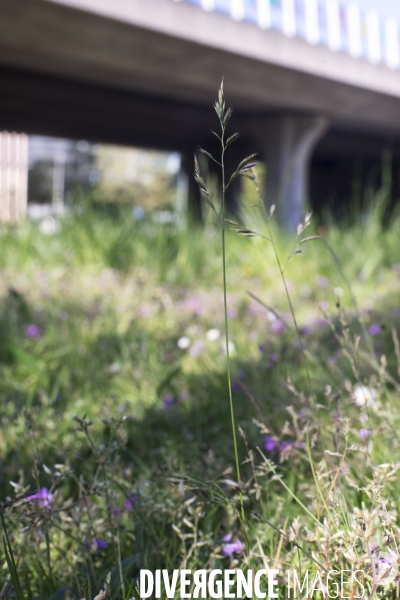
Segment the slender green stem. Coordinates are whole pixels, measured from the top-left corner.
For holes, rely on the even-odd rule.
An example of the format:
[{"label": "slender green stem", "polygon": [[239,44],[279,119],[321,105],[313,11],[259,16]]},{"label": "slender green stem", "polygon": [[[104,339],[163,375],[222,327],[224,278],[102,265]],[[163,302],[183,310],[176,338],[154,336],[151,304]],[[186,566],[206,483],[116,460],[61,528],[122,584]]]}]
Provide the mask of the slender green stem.
[{"label": "slender green stem", "polygon": [[230,358],[229,347],[229,328],[228,321],[227,298],[226,262],[225,226],[225,167],[224,158],[225,154],[224,135],[225,133],[222,125],[222,135],[221,139],[222,149],[221,161],[222,181],[222,209],[221,213],[222,252],[223,274],[224,311],[225,327],[226,358],[227,368],[228,385],[231,421],[237,478],[239,487],[239,493],[242,517],[243,524],[245,525],[245,515],[243,501],[243,496],[241,486],[240,466],[238,452],[237,438],[235,417],[233,403],[231,380]]}]

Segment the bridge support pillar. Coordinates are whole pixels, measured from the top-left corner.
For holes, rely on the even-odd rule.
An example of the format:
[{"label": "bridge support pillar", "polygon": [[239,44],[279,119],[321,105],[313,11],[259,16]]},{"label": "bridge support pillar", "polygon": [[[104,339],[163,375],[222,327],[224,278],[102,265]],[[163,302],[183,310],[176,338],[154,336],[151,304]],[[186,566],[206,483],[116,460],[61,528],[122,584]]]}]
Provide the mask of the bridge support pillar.
[{"label": "bridge support pillar", "polygon": [[326,131],[328,127],[328,119],[319,116],[285,115],[277,115],[266,118],[265,127],[261,127],[257,135],[262,131],[263,139],[261,156],[265,160],[267,168],[266,179],[266,202],[268,206],[275,204],[277,219],[288,230],[295,230],[304,217],[305,208],[308,197],[309,171],[311,154],[317,143]]}]

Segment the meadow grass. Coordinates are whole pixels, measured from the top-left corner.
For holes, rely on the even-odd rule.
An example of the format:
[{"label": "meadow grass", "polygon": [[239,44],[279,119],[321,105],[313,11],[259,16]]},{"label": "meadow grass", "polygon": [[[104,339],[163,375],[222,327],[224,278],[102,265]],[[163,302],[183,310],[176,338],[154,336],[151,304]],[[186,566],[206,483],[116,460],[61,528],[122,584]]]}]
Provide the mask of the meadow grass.
[{"label": "meadow grass", "polygon": [[[396,595],[395,581],[382,588],[374,568],[382,551],[397,565],[399,528],[399,347],[400,309],[398,295],[400,271],[399,221],[382,231],[374,213],[347,232],[331,226],[323,237],[299,243],[317,233],[312,221],[297,237],[279,230],[273,219],[265,221],[248,201],[241,224],[225,230],[226,318],[225,323],[221,238],[211,209],[204,230],[133,220],[128,213],[116,219],[89,210],[62,218],[55,232],[48,236],[34,223],[2,228],[0,235],[1,300],[0,321],[0,441],[2,513],[8,535],[0,561],[0,598],[103,598],[137,598],[136,579],[140,568],[249,568],[268,568],[307,570],[364,569],[367,595]],[[240,473],[239,482],[232,435],[232,419],[226,375],[226,324],[230,357],[232,400]],[[245,237],[230,229],[252,230],[273,239],[284,276],[283,282],[273,245],[262,237]],[[296,331],[285,285],[296,317]],[[280,597],[287,597],[282,581]]]}]

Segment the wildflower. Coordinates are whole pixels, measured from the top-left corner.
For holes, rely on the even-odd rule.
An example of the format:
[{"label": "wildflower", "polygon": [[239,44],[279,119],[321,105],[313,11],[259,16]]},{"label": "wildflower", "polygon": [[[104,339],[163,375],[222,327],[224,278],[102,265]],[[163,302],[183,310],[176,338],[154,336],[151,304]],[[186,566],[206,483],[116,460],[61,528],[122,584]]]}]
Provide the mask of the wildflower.
[{"label": "wildflower", "polygon": [[232,538],[232,534],[230,533],[226,534],[223,538],[223,541],[226,542],[230,542]]},{"label": "wildflower", "polygon": [[[228,347],[229,353],[233,354],[235,351],[235,345],[233,342],[229,341],[228,343]],[[221,352],[222,354],[226,354],[226,346],[225,343],[222,347],[221,345]]]},{"label": "wildflower", "polygon": [[214,328],[207,331],[206,336],[209,341],[216,341],[220,336],[220,332],[218,329]]},{"label": "wildflower", "polygon": [[368,438],[371,434],[372,433],[370,429],[364,428],[362,428],[358,430],[357,434],[360,438],[364,440]]},{"label": "wildflower", "polygon": [[119,373],[121,368],[119,364],[116,362],[114,362],[107,367],[106,372],[109,375],[115,375]]},{"label": "wildflower", "polygon": [[313,333],[313,329],[312,325],[304,325],[306,326],[302,327],[301,332],[303,335],[311,335]]},{"label": "wildflower", "polygon": [[189,351],[192,356],[199,356],[201,353],[204,347],[204,342],[201,340],[197,340],[191,347]]},{"label": "wildflower", "polygon": [[26,329],[26,333],[27,337],[32,338],[39,336],[41,334],[41,330],[38,326],[34,324],[29,324]]},{"label": "wildflower", "polygon": [[284,326],[283,322],[277,319],[278,320],[273,321],[271,325],[271,330],[272,328],[273,333],[280,333],[284,330]]},{"label": "wildflower", "polygon": [[37,499],[39,505],[45,508],[51,508],[51,503],[54,497],[54,493],[53,495],[46,487],[42,487],[41,490],[30,496],[28,496],[27,500],[30,500]]},{"label": "wildflower", "polygon": [[240,392],[241,388],[241,387],[238,381],[233,381],[232,384],[231,388],[233,393],[237,393]]},{"label": "wildflower", "polygon": [[325,328],[329,326],[329,324],[327,320],[323,318],[320,318],[316,320],[315,325],[320,328]]},{"label": "wildflower", "polygon": [[317,285],[322,288],[327,288],[329,284],[329,280],[326,277],[322,276],[318,276],[316,280]]},{"label": "wildflower", "polygon": [[326,300],[322,300],[319,302],[319,306],[322,311],[324,311],[328,310],[329,306],[329,302]]},{"label": "wildflower", "polygon": [[125,504],[125,508],[128,509],[132,508],[137,502],[137,499],[136,495],[132,494],[126,499]]},{"label": "wildflower", "polygon": [[107,548],[107,541],[100,538],[95,538],[94,542],[95,550],[97,551],[101,551]]},{"label": "wildflower", "polygon": [[293,440],[287,440],[285,441],[280,443],[280,451],[283,452],[289,448],[293,447],[299,449],[304,449],[305,447],[305,443],[303,442],[297,442]]},{"label": "wildflower", "polygon": [[264,353],[266,349],[266,346],[263,344],[259,344],[258,348],[261,353]]},{"label": "wildflower", "polygon": [[377,323],[373,323],[369,328],[369,332],[371,335],[375,335],[379,334],[381,330],[381,326]]},{"label": "wildflower", "polygon": [[334,295],[335,293],[336,298],[341,298],[343,295],[343,290],[340,286],[333,288]]},{"label": "wildflower", "polygon": [[174,399],[172,395],[170,394],[166,394],[164,397],[163,401],[164,409],[170,409],[173,404]]},{"label": "wildflower", "polygon": [[292,440],[287,440],[289,441],[285,441],[280,444],[280,450],[283,451],[290,447],[294,445],[296,443]]},{"label": "wildflower", "polygon": [[279,441],[276,437],[267,435],[265,438],[265,446],[264,444],[265,449],[269,452],[271,452],[277,448],[281,447]]},{"label": "wildflower", "polygon": [[223,545],[222,550],[225,556],[227,556],[231,557],[235,553],[243,553],[245,548],[244,544],[238,539],[235,540],[235,541],[231,543],[227,543]]},{"label": "wildflower", "polygon": [[378,581],[380,585],[385,585],[393,581],[396,577],[398,573],[398,566],[397,562],[396,557],[389,554],[380,553],[380,554],[377,558],[373,558],[373,564],[376,576]]},{"label": "wildflower", "polygon": [[269,355],[269,360],[272,362],[277,362],[279,358],[279,355],[277,353],[273,352]]},{"label": "wildflower", "polygon": [[377,401],[377,392],[372,388],[363,385],[357,384],[353,390],[353,396],[355,403],[358,407],[368,407],[375,408]]},{"label": "wildflower", "polygon": [[177,343],[178,348],[183,349],[181,350],[187,349],[189,348],[191,344],[191,339],[186,336],[184,336],[179,339]]}]

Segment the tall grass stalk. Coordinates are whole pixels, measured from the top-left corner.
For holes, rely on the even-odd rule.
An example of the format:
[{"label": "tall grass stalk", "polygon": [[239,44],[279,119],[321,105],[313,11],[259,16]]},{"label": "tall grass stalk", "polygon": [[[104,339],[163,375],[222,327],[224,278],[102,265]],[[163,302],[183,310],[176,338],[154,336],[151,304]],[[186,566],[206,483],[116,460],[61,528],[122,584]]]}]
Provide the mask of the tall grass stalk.
[{"label": "tall grass stalk", "polygon": [[240,162],[237,168],[231,175],[228,183],[226,183],[225,154],[228,147],[238,138],[240,134],[236,133],[226,138],[226,129],[232,115],[232,108],[226,108],[222,79],[217,100],[214,107],[220,123],[221,135],[212,132],[221,142],[221,161],[216,160],[211,154],[201,148],[200,151],[220,167],[222,180],[221,207],[219,215],[210,195],[209,191],[200,173],[198,162],[195,156],[195,179],[199,186],[202,197],[215,213],[219,222],[221,230],[223,285],[226,362],[227,371],[229,402],[237,481],[238,481],[241,510],[241,515],[245,537],[247,541],[246,521],[241,482],[240,464],[238,450],[236,424],[232,393],[229,339],[229,330],[227,300],[226,249],[225,231],[226,227],[226,192],[229,186],[237,177],[246,173],[255,165],[253,161],[255,155],[251,155]]}]

